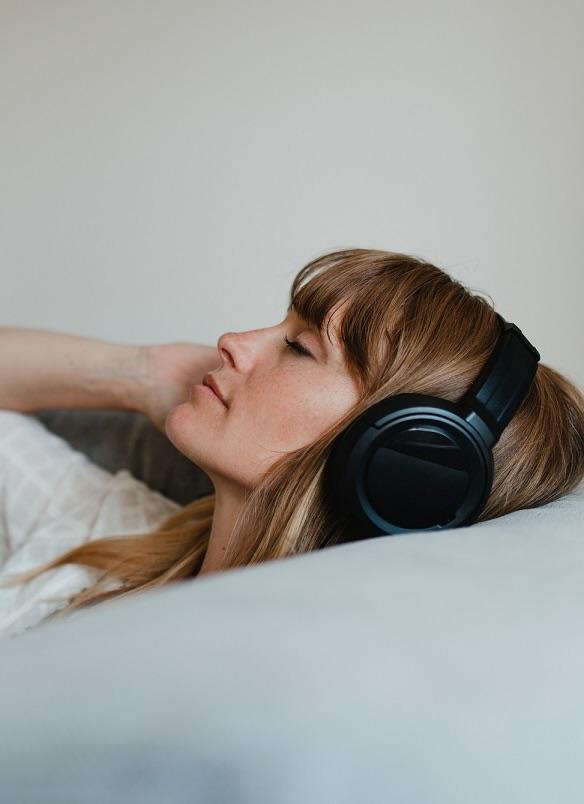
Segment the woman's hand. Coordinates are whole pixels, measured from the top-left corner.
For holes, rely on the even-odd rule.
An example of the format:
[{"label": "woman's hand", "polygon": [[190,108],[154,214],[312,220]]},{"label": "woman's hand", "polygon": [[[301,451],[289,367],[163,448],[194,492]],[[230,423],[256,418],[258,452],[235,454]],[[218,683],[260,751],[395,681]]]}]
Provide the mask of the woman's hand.
[{"label": "woman's hand", "polygon": [[219,367],[222,361],[216,347],[183,342],[143,346],[143,386],[140,400],[137,406],[141,412],[147,416],[160,431],[165,432],[165,421],[170,410],[188,399],[191,387],[195,384],[201,383],[205,374]]}]

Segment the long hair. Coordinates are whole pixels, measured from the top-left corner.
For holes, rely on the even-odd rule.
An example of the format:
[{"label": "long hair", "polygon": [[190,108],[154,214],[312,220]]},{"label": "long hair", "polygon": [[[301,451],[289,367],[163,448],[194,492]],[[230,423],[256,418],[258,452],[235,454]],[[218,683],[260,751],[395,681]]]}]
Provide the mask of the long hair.
[{"label": "long hair", "polygon": [[[346,369],[356,379],[360,393],[357,404],[310,445],[281,455],[244,499],[220,566],[222,571],[317,550],[345,540],[349,525],[328,506],[324,489],[323,470],[333,440],[364,410],[384,397],[407,392],[434,395],[459,402],[493,350],[500,334],[492,301],[472,292],[435,265],[415,256],[382,250],[355,248],[329,252],[307,263],[292,280],[289,307],[322,332],[334,307],[346,303],[339,331]],[[543,505],[573,490],[584,477],[584,395],[563,374],[540,362],[528,393],[493,449],[494,469],[492,490],[477,521],[499,517],[515,510]],[[197,577],[207,549],[216,496],[211,493],[188,504],[163,521],[152,533],[99,538],[71,549],[50,562],[9,580],[7,585],[25,582],[48,570],[73,562],[101,571],[96,581],[69,600],[53,617],[115,597],[121,597]]]}]

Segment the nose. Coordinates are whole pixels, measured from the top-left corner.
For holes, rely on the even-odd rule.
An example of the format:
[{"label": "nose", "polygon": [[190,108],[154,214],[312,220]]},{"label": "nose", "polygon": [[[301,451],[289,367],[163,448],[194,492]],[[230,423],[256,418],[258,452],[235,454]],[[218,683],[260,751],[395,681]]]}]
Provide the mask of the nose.
[{"label": "nose", "polygon": [[250,370],[253,362],[261,352],[263,343],[265,339],[266,328],[262,329],[255,329],[239,332],[226,332],[218,338],[217,345],[218,350],[223,360],[238,371],[242,372]]},{"label": "nose", "polygon": [[227,332],[220,336],[217,342],[217,347],[221,357],[231,366],[235,367],[234,351],[235,333]]}]

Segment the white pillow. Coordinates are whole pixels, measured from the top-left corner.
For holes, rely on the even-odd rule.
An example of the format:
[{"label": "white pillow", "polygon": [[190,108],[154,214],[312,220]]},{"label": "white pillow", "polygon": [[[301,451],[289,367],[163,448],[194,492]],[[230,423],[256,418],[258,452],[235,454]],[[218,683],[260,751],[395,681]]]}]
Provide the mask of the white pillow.
[{"label": "white pillow", "polygon": [[47,623],[12,640],[0,641],[0,774],[3,801],[65,804],[227,802],[231,804],[378,804],[524,804],[581,804],[584,746],[584,487],[549,505],[456,530],[375,538],[215,575],[131,599],[110,601]]}]

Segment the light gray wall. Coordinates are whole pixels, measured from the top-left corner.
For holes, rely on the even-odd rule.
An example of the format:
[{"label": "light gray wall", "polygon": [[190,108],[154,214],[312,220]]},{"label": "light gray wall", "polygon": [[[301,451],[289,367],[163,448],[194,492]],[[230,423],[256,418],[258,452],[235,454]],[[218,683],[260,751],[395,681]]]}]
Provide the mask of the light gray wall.
[{"label": "light gray wall", "polygon": [[501,313],[518,324],[549,363],[583,385],[582,335],[584,181],[583,42],[584,7],[581,2],[400,2],[292,0],[288,2],[145,1],[0,2],[1,184],[2,286],[0,324],[54,329],[138,344],[182,340],[214,344],[221,332],[272,325],[282,319],[292,276],[307,260],[334,248],[356,246],[408,251],[433,261],[473,288],[490,294]]}]

